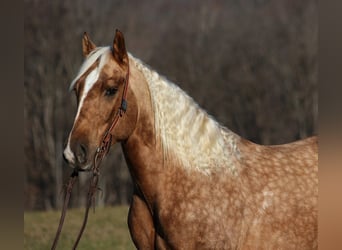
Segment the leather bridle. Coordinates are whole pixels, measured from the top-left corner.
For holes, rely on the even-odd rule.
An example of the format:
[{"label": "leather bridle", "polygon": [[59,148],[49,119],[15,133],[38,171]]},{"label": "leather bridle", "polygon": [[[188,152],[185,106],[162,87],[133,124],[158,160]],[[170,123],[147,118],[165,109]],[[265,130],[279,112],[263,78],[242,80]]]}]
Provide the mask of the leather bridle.
[{"label": "leather bridle", "polygon": [[[84,218],[83,223],[72,249],[76,249],[79,242],[81,238],[87,223],[89,209],[92,204],[94,205],[95,195],[98,190],[99,170],[102,159],[107,155],[111,146],[112,138],[112,133],[117,124],[120,119],[125,113],[127,109],[127,98],[126,100],[128,86],[129,82],[129,76],[130,72],[129,67],[129,63],[127,63],[127,71],[125,79],[121,102],[120,106],[116,113],[115,117],[110,126],[105,132],[100,145],[97,149],[94,156],[92,169],[91,170],[93,174],[92,179],[91,177],[90,182],[87,199],[86,209]],[[54,240],[53,244],[51,248],[52,250],[56,249],[58,241],[63,225],[66,212],[70,198],[72,189],[75,182],[78,176],[80,170],[75,169],[70,176],[68,183],[65,187],[65,192],[62,211],[59,224]]]}]

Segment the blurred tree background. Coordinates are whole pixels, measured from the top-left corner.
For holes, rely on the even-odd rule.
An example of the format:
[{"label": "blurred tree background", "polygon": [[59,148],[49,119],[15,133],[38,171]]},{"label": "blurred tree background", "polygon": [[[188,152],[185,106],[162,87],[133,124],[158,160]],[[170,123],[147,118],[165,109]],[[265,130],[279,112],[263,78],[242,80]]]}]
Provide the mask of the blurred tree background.
[{"label": "blurred tree background", "polygon": [[[62,199],[61,190],[71,170],[62,160],[62,152],[76,112],[76,100],[72,93],[67,91],[83,60],[81,45],[82,34],[86,30],[96,45],[111,45],[116,27],[123,31],[129,51],[181,87],[222,124],[244,137],[260,144],[280,144],[307,137],[317,133],[318,98],[317,93],[317,0],[217,0],[208,1],[188,0],[152,0],[146,1],[100,0],[47,1],[39,0],[24,0],[25,10],[24,32],[25,36],[25,80],[24,84],[25,154],[25,210],[61,208]],[[98,205],[126,204],[130,200],[132,185],[120,147],[116,144],[102,166],[101,185],[104,194],[97,201]],[[81,177],[72,197],[71,206],[83,206],[87,189],[87,177]]]}]

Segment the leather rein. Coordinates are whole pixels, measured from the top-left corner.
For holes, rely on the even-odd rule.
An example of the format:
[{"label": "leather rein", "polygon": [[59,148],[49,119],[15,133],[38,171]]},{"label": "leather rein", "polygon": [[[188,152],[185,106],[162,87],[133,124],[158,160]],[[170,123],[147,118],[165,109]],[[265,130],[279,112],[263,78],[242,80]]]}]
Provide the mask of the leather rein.
[{"label": "leather rein", "polygon": [[[109,151],[111,145],[112,139],[112,135],[111,133],[117,124],[119,120],[125,113],[127,109],[127,98],[126,100],[128,86],[129,82],[129,75],[130,71],[128,62],[128,67],[125,80],[124,87],[122,95],[121,104],[110,126],[106,131],[101,142],[100,146],[98,147],[94,156],[92,169],[91,170],[93,175],[91,179],[90,178],[90,183],[87,198],[86,209],[85,214],[81,228],[72,249],[76,249],[81,238],[87,223],[89,210],[91,205],[95,206],[95,193],[99,190],[98,183],[100,173],[99,170],[102,159],[106,156]],[[65,187],[65,191],[62,211],[58,227],[51,250],[57,249],[56,248],[63,225],[73,186],[78,176],[79,169],[74,169],[72,173],[69,178],[67,185]]]}]

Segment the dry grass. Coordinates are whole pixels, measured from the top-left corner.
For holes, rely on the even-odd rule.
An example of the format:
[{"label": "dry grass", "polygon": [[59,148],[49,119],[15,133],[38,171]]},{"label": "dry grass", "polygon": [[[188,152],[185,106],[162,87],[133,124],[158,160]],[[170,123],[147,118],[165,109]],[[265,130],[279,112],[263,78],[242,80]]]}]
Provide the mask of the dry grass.
[{"label": "dry grass", "polygon": [[[90,212],[87,226],[78,247],[80,249],[95,249],[99,250],[104,249],[135,249],[130,237],[126,221],[127,219],[128,207],[124,206],[114,207],[96,208],[95,213]],[[58,224],[60,215],[60,211],[51,211],[47,212],[28,212],[24,214],[24,249],[50,249]],[[71,249],[82,223],[84,214],[84,209],[70,209],[67,213],[65,220],[63,229],[59,240],[58,249]]]}]

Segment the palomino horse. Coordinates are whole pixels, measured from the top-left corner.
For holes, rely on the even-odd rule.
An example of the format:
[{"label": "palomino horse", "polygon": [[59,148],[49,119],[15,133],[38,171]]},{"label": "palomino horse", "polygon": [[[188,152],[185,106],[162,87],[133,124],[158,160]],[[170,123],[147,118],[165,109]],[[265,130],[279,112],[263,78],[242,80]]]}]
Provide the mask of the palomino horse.
[{"label": "palomino horse", "polygon": [[132,240],[138,249],[313,249],[317,249],[317,219],[318,173],[317,138],[314,137],[284,145],[270,146],[257,145],[240,137],[228,129],[221,126],[194,102],[186,93],[133,56],[127,53],[123,36],[120,31],[116,31],[113,45],[108,47],[96,47],[85,32],[83,39],[83,50],[85,60],[71,87],[75,92],[78,100],[78,108],[74,123],[70,133],[64,155],[68,162],[74,167],[80,170],[90,170],[97,148],[107,130],[112,135],[111,145],[120,141],[135,188],[128,216],[128,224]]}]

